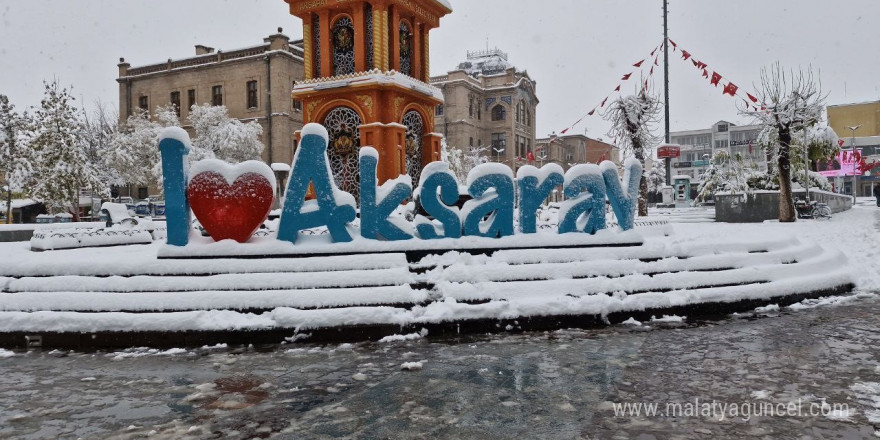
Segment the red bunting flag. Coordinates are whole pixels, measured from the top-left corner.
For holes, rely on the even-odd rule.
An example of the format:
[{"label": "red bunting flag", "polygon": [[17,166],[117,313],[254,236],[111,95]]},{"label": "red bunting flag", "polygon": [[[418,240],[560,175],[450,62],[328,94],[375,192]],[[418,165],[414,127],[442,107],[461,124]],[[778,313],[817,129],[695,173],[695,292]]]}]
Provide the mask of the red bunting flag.
[{"label": "red bunting flag", "polygon": [[705,69],[703,69],[703,76],[704,78],[708,78],[709,76],[708,71]]},{"label": "red bunting flag", "polygon": [[659,48],[655,48],[650,54],[650,56],[654,56],[658,49]]},{"label": "red bunting flag", "polygon": [[622,80],[625,81],[629,80],[632,74],[633,73],[629,73],[624,75],[623,74]]},{"label": "red bunting flag", "polygon": [[756,103],[758,102],[758,99],[749,93],[747,93],[748,98],[753,102]]},{"label": "red bunting flag", "polygon": [[728,94],[731,96],[735,96],[738,89],[738,86],[737,86],[731,82],[726,86],[724,87],[723,94]]},{"label": "red bunting flag", "polygon": [[567,128],[563,130],[562,129],[561,134],[565,135],[563,134],[566,134],[567,130],[568,132],[570,128]]},{"label": "red bunting flag", "polygon": [[700,69],[705,69],[707,66],[707,64],[703,62],[697,62],[697,68]]},{"label": "red bunting flag", "polygon": [[699,67],[699,62],[696,60],[695,59],[691,59],[692,62],[695,67]]},{"label": "red bunting flag", "polygon": [[596,109],[595,108],[589,112],[588,115],[589,116],[591,116],[595,113]]},{"label": "red bunting flag", "polygon": [[645,60],[644,59],[638,62],[633,64],[634,67],[639,68],[643,64]]},{"label": "red bunting flag", "polygon": [[614,90],[614,91],[619,92],[620,92],[621,88],[621,85],[618,85]]},{"label": "red bunting flag", "polygon": [[533,152],[531,151],[530,150],[527,154],[527,158],[529,162],[535,162],[535,156]]},{"label": "red bunting flag", "polygon": [[654,71],[654,66],[652,66],[649,72],[649,75],[653,75]]},{"label": "red bunting flag", "polygon": [[655,66],[659,66],[658,61],[659,56],[654,58],[654,64]]},{"label": "red bunting flag", "polygon": [[677,45],[673,40],[669,39],[668,38],[669,43],[673,46],[673,50],[677,49]]},{"label": "red bunting flag", "polygon": [[719,83],[722,78],[722,76],[716,72],[713,72],[710,84],[716,86],[716,88],[719,84]]},{"label": "red bunting flag", "polygon": [[643,89],[646,90],[648,87],[648,79],[645,79],[644,85]]},{"label": "red bunting flag", "polygon": [[839,147],[843,147],[845,143],[846,142],[842,139],[839,139],[838,141],[838,145]]},{"label": "red bunting flag", "polygon": [[602,102],[600,106],[600,107],[604,107],[608,99],[608,97],[606,97]]},{"label": "red bunting flag", "polygon": [[691,56],[691,55],[688,51],[684,50],[682,50],[682,56],[684,60],[688,60]]}]

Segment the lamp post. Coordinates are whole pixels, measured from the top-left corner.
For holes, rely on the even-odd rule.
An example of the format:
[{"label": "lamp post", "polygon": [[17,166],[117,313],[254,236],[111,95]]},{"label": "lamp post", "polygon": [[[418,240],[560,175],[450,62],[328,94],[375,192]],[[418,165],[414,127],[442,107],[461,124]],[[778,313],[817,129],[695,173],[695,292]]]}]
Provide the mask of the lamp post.
[{"label": "lamp post", "polygon": [[856,166],[857,166],[855,158],[856,149],[855,144],[855,132],[863,125],[859,124],[859,125],[847,127],[846,128],[852,130],[851,145],[852,150],[853,170],[853,203],[855,206],[858,191],[857,188],[858,180],[857,182]]}]

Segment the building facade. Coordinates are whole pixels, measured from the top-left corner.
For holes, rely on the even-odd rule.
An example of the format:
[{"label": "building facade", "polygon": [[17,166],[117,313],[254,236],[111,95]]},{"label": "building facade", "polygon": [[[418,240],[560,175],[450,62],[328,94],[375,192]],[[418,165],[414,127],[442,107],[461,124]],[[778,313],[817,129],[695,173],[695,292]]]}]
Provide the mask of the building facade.
[{"label": "building facade", "polygon": [[582,135],[552,136],[536,140],[536,163],[532,165],[541,166],[547,163],[557,163],[566,171],[573,165],[587,163],[598,164],[605,160],[612,161],[616,163],[620,163],[620,152],[617,147],[608,143]]},{"label": "building facade", "polygon": [[520,71],[508,61],[508,54],[496,49],[467,53],[467,60],[445,75],[430,78],[430,82],[442,91],[444,104],[436,108],[435,131],[444,135],[449,146],[458,148],[475,147],[488,147],[487,153],[493,161],[506,163],[515,169],[517,163],[532,154],[536,156],[536,111],[539,101],[536,94],[536,82],[524,71]]},{"label": "building facade", "polygon": [[227,106],[229,116],[245,122],[256,121],[262,126],[263,160],[268,163],[291,163],[295,146],[294,132],[303,127],[302,106],[291,98],[294,82],[302,80],[304,64],[302,41],[291,41],[279,28],[277,33],[265,39],[263,44],[227,52],[200,45],[196,46],[194,57],[155,64],[133,67],[122,58],[119,64],[119,114],[122,122],[142,109],[153,116],[158,106],[174,105],[178,109],[181,123],[192,134],[191,127],[187,125],[187,118],[192,105],[210,104]]},{"label": "building facade", "polygon": [[681,156],[671,160],[672,174],[677,175],[690,176],[695,183],[709,166],[710,160],[718,150],[727,151],[732,157],[740,153],[745,161],[753,163],[762,171],[766,171],[768,166],[766,157],[758,144],[758,137],[761,131],[761,125],[746,125],[740,126],[724,121],[720,121],[707,129],[674,132],[670,133],[671,143],[681,145]]},{"label": "building facade", "polygon": [[865,137],[880,136],[880,101],[868,102],[827,106],[827,110],[829,125],[841,139],[852,137],[853,133],[849,128],[859,126],[855,133],[856,137]]}]

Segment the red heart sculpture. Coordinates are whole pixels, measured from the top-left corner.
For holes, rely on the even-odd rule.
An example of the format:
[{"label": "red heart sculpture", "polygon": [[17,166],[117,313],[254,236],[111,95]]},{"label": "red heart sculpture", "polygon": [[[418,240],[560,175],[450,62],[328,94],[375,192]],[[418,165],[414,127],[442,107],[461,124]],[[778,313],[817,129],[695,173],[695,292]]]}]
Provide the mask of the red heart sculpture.
[{"label": "red heart sculpture", "polygon": [[216,172],[206,171],[198,174],[191,179],[187,189],[187,194],[192,211],[201,224],[215,241],[231,239],[245,243],[268,217],[274,200],[274,188],[267,178],[259,174],[251,172],[241,174],[230,186],[224,176]]}]

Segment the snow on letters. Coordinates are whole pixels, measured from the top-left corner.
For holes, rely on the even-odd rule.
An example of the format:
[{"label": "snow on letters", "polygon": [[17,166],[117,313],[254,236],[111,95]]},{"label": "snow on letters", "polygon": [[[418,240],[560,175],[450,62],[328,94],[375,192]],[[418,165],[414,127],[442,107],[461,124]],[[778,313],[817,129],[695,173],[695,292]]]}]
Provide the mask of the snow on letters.
[{"label": "snow on letters", "polygon": [[[567,199],[560,210],[559,233],[594,233],[606,228],[605,207],[607,199],[623,230],[633,229],[641,167],[636,159],[625,161],[623,181],[619,179],[616,164],[606,161],[600,165],[588,164],[574,166],[566,174],[557,164],[549,164],[539,169],[530,165],[520,168],[515,179],[510,168],[500,163],[488,163],[477,166],[467,176],[467,192],[470,197],[459,210],[460,189],[458,181],[446,162],[429,163],[422,172],[418,188],[413,190],[411,177],[404,175],[378,186],[377,169],[380,157],[372,146],[360,149],[360,235],[367,239],[393,241],[417,238],[427,240],[444,238],[455,239],[464,236],[499,238],[513,235],[517,203],[519,208],[519,234],[536,234],[536,212],[557,187],[562,186]],[[339,189],[334,182],[327,154],[329,137],[325,128],[318,124],[307,124],[302,131],[302,140],[294,157],[282,207],[277,239],[295,244],[303,230],[321,227],[328,229],[333,242],[352,242],[353,221],[357,218],[357,203],[352,195]],[[186,190],[188,174],[184,168],[188,139],[184,133],[176,132],[162,137],[161,146],[165,175],[164,190],[170,203],[167,212],[169,245],[184,246],[188,245],[190,203]],[[394,212],[410,198],[420,206],[412,224]],[[310,187],[314,190],[314,200],[305,200]],[[274,182],[274,176],[266,168],[266,179]]]}]

